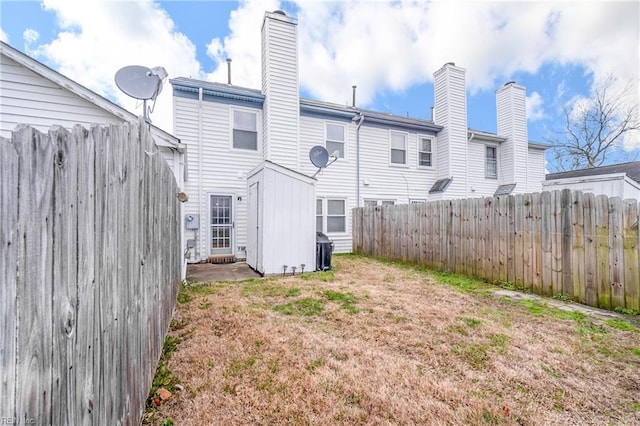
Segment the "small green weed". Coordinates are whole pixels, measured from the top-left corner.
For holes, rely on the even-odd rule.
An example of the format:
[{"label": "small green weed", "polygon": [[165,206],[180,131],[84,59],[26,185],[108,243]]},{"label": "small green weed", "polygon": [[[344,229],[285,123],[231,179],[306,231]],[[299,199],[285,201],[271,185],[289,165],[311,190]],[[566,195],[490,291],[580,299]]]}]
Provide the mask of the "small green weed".
[{"label": "small green weed", "polygon": [[634,316],[640,314],[638,311],[632,308],[627,308],[618,306],[614,309],[616,313],[617,312],[626,315]]},{"label": "small green weed", "polygon": [[528,299],[524,299],[524,300],[519,301],[519,304],[525,307],[529,310],[529,312],[535,315],[540,315],[544,313],[547,309],[546,306],[540,304],[540,303],[533,300]]},{"label": "small green weed", "polygon": [[206,309],[210,307],[212,303],[206,298],[199,303],[199,308],[202,309]]},{"label": "small green weed", "polygon": [[559,319],[563,319],[574,320],[578,322],[582,321],[587,317],[584,313],[577,311],[573,311],[561,309],[552,309],[551,312],[552,316]]},{"label": "small green weed", "polygon": [[554,299],[567,302],[572,300],[572,297],[568,294],[562,293],[558,293],[554,295],[553,296]]},{"label": "small green weed", "polygon": [[316,369],[321,367],[325,365],[326,363],[326,359],[322,358],[318,358],[311,361],[307,367],[307,370],[312,371],[316,370]]},{"label": "small green weed", "polygon": [[627,322],[628,321],[616,319],[610,319],[605,321],[605,323],[611,327],[619,330],[628,331],[634,331],[639,332],[640,330]]},{"label": "small green weed", "polygon": [[505,353],[509,342],[509,336],[501,333],[496,334],[490,334],[490,344],[498,353],[503,354]]},{"label": "small green weed", "polygon": [[640,356],[640,348],[634,348],[630,351],[635,355]]},{"label": "small green weed", "polygon": [[352,293],[344,293],[337,291],[329,290],[325,290],[323,293],[326,298],[330,301],[340,302],[343,309],[351,314],[355,314],[359,312],[359,309],[355,305],[358,300]]},{"label": "small green weed", "polygon": [[478,319],[465,317],[462,317],[460,318],[468,327],[473,328],[480,327],[478,326],[482,325],[482,321]]},{"label": "small green weed", "polygon": [[189,319],[183,319],[179,320],[172,320],[170,324],[170,330],[173,331],[177,331],[182,329],[188,325],[190,321]]},{"label": "small green weed", "polygon": [[488,359],[487,346],[486,344],[472,344],[462,347],[458,347],[454,348],[454,353],[461,356],[471,367],[477,370],[481,370],[484,366],[487,359]]},{"label": "small green weed", "polygon": [[245,359],[235,360],[231,364],[223,374],[224,378],[239,376],[242,372],[251,368],[254,366],[257,360],[255,356],[252,356]]},{"label": "small green weed", "polygon": [[273,306],[273,310],[284,315],[290,315],[313,316],[318,314],[324,310],[324,302],[323,300],[311,297],[306,297],[285,304]]}]

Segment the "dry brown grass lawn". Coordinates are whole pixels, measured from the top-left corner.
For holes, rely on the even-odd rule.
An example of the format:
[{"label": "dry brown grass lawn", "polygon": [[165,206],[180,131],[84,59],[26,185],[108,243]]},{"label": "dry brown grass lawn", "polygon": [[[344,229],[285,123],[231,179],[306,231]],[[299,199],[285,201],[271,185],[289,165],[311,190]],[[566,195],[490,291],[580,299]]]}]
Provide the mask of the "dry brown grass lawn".
[{"label": "dry brown grass lawn", "polygon": [[493,298],[477,282],[459,287],[441,284],[426,272],[358,257],[338,256],[334,258],[335,271],[232,283],[220,283],[183,290],[174,321],[183,327],[171,333],[175,336],[186,336],[170,360],[169,368],[185,388],[156,409],[148,421],[157,425],[170,418],[178,425],[252,425],[257,424],[366,425],[557,424],[627,425],[640,424],[640,332],[615,321],[609,323],[532,304]]}]

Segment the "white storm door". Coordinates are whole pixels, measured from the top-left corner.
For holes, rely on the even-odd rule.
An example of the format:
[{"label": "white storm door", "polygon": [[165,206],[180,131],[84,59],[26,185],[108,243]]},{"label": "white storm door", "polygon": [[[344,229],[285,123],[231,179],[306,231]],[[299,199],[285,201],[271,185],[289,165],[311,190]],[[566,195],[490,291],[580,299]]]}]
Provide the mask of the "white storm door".
[{"label": "white storm door", "polygon": [[210,250],[212,255],[216,255],[233,254],[233,228],[234,227],[233,216],[232,196],[222,195],[210,195],[210,231],[211,241]]}]

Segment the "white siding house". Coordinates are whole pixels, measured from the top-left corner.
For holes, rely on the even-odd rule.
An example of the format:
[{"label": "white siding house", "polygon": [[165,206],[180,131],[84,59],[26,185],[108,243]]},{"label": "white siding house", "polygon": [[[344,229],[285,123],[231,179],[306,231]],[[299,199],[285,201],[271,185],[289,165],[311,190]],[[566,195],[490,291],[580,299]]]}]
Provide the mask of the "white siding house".
[{"label": "white siding house", "polygon": [[[9,137],[18,124],[27,124],[45,133],[54,124],[70,129],[77,123],[89,128],[92,124],[116,124],[128,121],[137,121],[138,117],[126,110],[1,41],[0,43],[0,136]],[[152,125],[151,132],[161,153],[173,171],[179,187],[183,187],[186,170],[185,163],[185,147],[178,138]]]},{"label": "white siding house", "polygon": [[[79,124],[87,128],[94,124],[104,125],[138,121],[138,117],[81,85],[17,50],[0,40],[0,136],[10,138],[13,130],[20,124],[27,124],[45,133],[53,125],[59,125],[69,129]],[[176,137],[155,126],[150,125],[151,132],[159,152],[172,170],[179,188],[183,188],[187,172],[186,155],[186,146]],[[183,268],[183,278],[186,272],[186,262]],[[186,242],[182,239],[181,246],[185,246]]]},{"label": "white siding house", "polygon": [[[247,174],[266,160],[309,176],[317,172],[309,159],[309,150],[316,145],[322,145],[337,156],[337,161],[317,175],[315,211],[316,229],[329,235],[337,252],[351,252],[351,210],[357,206],[424,202],[439,199],[491,196],[497,193],[541,191],[544,175],[544,146],[527,141],[525,89],[511,82],[497,90],[498,134],[468,128],[465,69],[449,62],[434,73],[434,120],[416,119],[359,108],[300,98],[298,94],[297,21],[279,11],[265,13],[262,29],[262,90],[184,78],[173,79],[175,133],[189,149],[189,178],[185,185],[191,199],[186,204],[187,214],[198,215],[199,228],[188,231],[190,260],[199,261],[215,254],[233,255],[240,259],[247,258]],[[225,196],[229,197],[228,221],[232,223],[228,239],[219,239],[211,204]],[[296,208],[285,203],[282,212]]]}]

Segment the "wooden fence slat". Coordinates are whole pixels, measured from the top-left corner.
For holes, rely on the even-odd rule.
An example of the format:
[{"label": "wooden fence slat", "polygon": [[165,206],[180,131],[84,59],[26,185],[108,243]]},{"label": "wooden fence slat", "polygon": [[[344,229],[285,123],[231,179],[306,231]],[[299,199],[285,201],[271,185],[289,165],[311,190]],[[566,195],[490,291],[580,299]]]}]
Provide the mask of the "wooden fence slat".
[{"label": "wooden fence slat", "polygon": [[553,251],[555,227],[552,212],[553,207],[552,200],[553,192],[545,191],[540,196],[541,209],[540,238],[542,261],[542,294],[549,296],[553,295]]},{"label": "wooden fence slat", "polygon": [[572,194],[570,190],[566,189],[561,191],[561,221],[562,243],[561,249],[562,269],[562,294],[566,295],[573,296],[572,265],[572,242],[573,238],[572,217]]},{"label": "wooden fence slat", "polygon": [[533,282],[533,219],[531,194],[523,194],[523,275],[523,280],[524,286],[531,290],[532,290],[531,286]]},{"label": "wooden fence slat", "polygon": [[[507,250],[506,255],[507,281],[511,283],[516,283],[517,279],[516,256],[516,199],[515,195],[510,195],[506,200],[506,208],[505,213],[506,226],[503,227],[506,231],[505,238],[506,236],[506,246]],[[501,211],[502,209],[502,202],[501,204]]]},{"label": "wooden fence slat", "polygon": [[595,198],[593,194],[589,193],[585,193],[583,197],[584,236],[584,265],[585,269],[584,286],[585,304],[592,306],[597,306],[598,302],[597,298],[596,275],[597,262],[596,261],[596,231]]},{"label": "wooden fence slat", "polygon": [[583,207],[582,209],[583,199],[582,192],[576,191],[572,193],[572,207],[571,211],[572,219],[572,248],[571,252],[572,260],[572,289],[571,293],[574,300],[584,303],[586,299],[585,288],[584,284],[585,280],[585,267],[584,263],[585,259],[584,242]]},{"label": "wooden fence slat", "polygon": [[93,416],[94,410],[95,388],[93,362],[96,350],[95,339],[95,317],[93,308],[96,301],[94,263],[91,259],[95,250],[94,230],[95,222],[95,143],[92,132],[87,131],[80,126],[76,126],[73,131],[76,136],[78,169],[77,178],[77,224],[78,242],[77,251],[78,255],[77,276],[78,287],[76,340],[79,344],[76,353],[76,368],[85,374],[75,374],[76,407],[75,420],[79,425],[91,425],[95,423]]},{"label": "wooden fence slat", "polygon": [[50,424],[52,420],[52,374],[51,370],[52,338],[50,331],[46,330],[42,324],[52,324],[52,245],[49,243],[53,237],[52,202],[53,182],[54,146],[46,136],[28,127],[21,127],[12,134],[12,141],[20,158],[18,170],[20,194],[18,200],[18,274],[17,279],[16,310],[18,314],[18,327],[16,377],[22,378],[16,393],[16,417],[23,419],[34,419],[37,424]]},{"label": "wooden fence slat", "polygon": [[542,247],[541,236],[542,232],[541,227],[541,193],[531,193],[532,211],[532,245],[532,287],[535,294],[544,294],[542,283]]},{"label": "wooden fence slat", "polygon": [[610,244],[609,237],[610,233],[609,214],[609,202],[607,197],[603,195],[598,195],[595,200],[596,204],[596,260],[597,264],[596,275],[596,283],[598,295],[598,307],[609,309],[612,307],[610,277]]},{"label": "wooden fence slat", "polygon": [[640,280],[638,248],[639,242],[639,234],[638,230],[639,226],[638,215],[638,200],[624,200],[623,209],[623,247],[624,253],[623,257],[624,263],[624,285],[625,307],[640,311]]},{"label": "wooden fence slat", "polygon": [[14,147],[8,139],[0,138],[0,202],[0,210],[2,217],[0,224],[0,321],[3,325],[3,332],[0,340],[2,349],[0,353],[0,401],[3,401],[3,415],[9,418],[17,418],[15,410],[16,406],[15,391],[16,364],[17,308],[15,303],[2,303],[2,301],[16,301],[16,267],[18,256],[18,230],[16,226],[18,219],[18,207],[19,183],[18,179],[19,157]]},{"label": "wooden fence slat", "polygon": [[624,286],[624,268],[623,223],[623,203],[620,197],[609,198],[609,206],[610,212],[609,216],[610,224],[610,269],[611,273],[610,277],[612,302],[613,307],[625,307]]},{"label": "wooden fence slat", "polygon": [[52,355],[53,393],[63,404],[53,404],[52,420],[54,424],[73,424],[76,411],[76,396],[74,372],[72,370],[75,364],[75,340],[77,312],[77,213],[77,171],[78,167],[76,141],[67,130],[59,126],[49,129],[48,139],[54,144],[53,185],[53,248],[53,284],[52,293],[53,301],[52,310],[53,322],[52,326],[53,336]]}]

